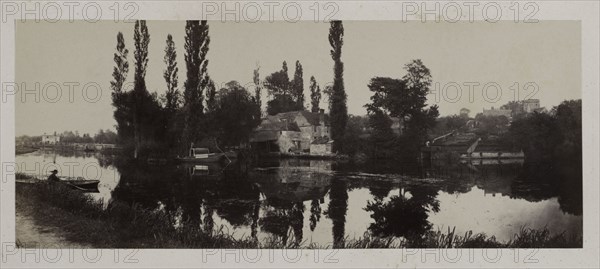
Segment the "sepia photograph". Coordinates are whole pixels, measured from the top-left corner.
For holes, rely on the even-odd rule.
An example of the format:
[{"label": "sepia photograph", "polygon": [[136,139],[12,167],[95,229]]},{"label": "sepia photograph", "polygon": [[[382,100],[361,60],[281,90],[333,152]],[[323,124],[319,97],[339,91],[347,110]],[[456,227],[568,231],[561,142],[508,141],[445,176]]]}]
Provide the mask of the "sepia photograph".
[{"label": "sepia photograph", "polygon": [[[14,245],[3,246],[3,260],[21,249],[132,249],[114,257],[115,262],[148,248],[198,251],[226,249],[311,250],[361,250],[363,255],[382,250],[439,249],[530,249],[505,267],[524,266],[515,262],[532,257],[539,249],[583,251],[598,228],[597,203],[589,216],[585,180],[597,180],[597,158],[594,173],[584,170],[584,148],[596,150],[598,141],[585,145],[583,129],[598,127],[585,124],[585,106],[598,107],[598,100],[584,98],[584,87],[599,85],[584,81],[584,25],[581,20],[532,20],[534,13],[522,19],[459,21],[427,17],[420,2],[403,10],[424,19],[404,20],[335,18],[332,3],[316,2],[303,15],[317,8],[327,20],[252,20],[231,16],[161,19],[136,15],[123,20],[42,20],[14,17],[14,82],[3,85],[2,99],[11,98],[12,120],[14,133],[2,128],[3,154],[9,150],[15,161],[3,166],[14,192],[14,213],[1,215],[14,218]],[[102,11],[119,9],[123,16],[145,6],[121,2]],[[4,14],[14,15],[22,5],[3,6]],[[211,14],[228,10],[215,3]],[[591,233],[583,227],[591,222],[597,226]],[[525,2],[515,7],[528,12]]]}]

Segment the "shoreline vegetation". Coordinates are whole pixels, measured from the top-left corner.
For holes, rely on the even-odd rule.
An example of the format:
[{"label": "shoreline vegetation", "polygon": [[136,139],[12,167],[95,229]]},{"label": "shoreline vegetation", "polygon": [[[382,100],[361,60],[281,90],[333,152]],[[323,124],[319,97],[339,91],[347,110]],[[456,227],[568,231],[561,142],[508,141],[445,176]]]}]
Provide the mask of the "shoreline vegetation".
[{"label": "shoreline vegetation", "polygon": [[22,146],[18,146],[16,147],[15,148],[15,155],[20,155],[34,152],[40,149],[37,147]]},{"label": "shoreline vegetation", "polygon": [[[83,193],[72,190],[65,186],[45,183],[28,184],[16,183],[16,206],[18,210],[26,208],[33,214],[32,218],[36,223],[61,229],[67,241],[77,245],[88,245],[98,248],[256,248],[260,249],[299,248],[317,249],[322,248],[332,248],[334,244],[320,245],[312,243],[299,245],[291,240],[285,241],[276,237],[269,237],[263,240],[250,237],[238,239],[220,229],[206,231],[199,226],[188,225],[187,220],[177,220],[174,216],[158,211],[151,211],[135,205],[131,206],[121,202],[112,202],[105,204]],[[580,248],[584,246],[582,236],[573,236],[566,233],[551,234],[547,228],[539,230],[523,227],[509,242],[498,241],[495,237],[482,234],[476,234],[470,231],[463,235],[456,234],[454,229],[446,231],[430,231],[421,236],[401,239],[392,237],[384,238],[366,234],[362,237],[353,239],[347,238],[335,243],[335,248],[357,249],[362,248]]]}]

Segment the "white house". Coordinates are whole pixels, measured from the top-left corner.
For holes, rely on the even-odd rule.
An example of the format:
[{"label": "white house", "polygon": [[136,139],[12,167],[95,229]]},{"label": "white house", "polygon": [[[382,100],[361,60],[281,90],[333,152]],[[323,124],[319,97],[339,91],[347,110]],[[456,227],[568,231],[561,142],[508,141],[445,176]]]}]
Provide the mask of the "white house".
[{"label": "white house", "polygon": [[44,133],[44,134],[42,137],[42,143],[45,144],[49,144],[53,145],[59,143],[60,141],[60,136],[56,135],[48,135]]}]

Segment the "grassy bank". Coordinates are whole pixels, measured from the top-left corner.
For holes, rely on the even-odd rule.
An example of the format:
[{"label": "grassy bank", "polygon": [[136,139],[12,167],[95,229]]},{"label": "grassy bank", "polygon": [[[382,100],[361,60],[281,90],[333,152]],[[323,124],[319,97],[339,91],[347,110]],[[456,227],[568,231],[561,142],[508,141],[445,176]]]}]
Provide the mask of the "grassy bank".
[{"label": "grassy bank", "polygon": [[[80,192],[74,191],[61,184],[17,184],[16,193],[17,210],[27,208],[37,224],[60,228],[68,241],[81,244],[91,245],[97,248],[297,248],[297,245],[272,237],[260,242],[250,237],[240,240],[220,231],[206,232],[196,225],[187,225],[185,220],[176,220],[174,216],[158,211],[152,211],[118,202],[105,205]],[[522,248],[565,248],[582,246],[582,237],[569,237],[564,234],[551,235],[548,230],[522,229],[510,242],[500,242],[483,234],[468,233],[463,235],[456,235],[454,231],[442,232],[429,232],[422,236],[410,239],[382,238],[369,235],[356,239],[345,239],[336,246],[344,248],[471,248],[493,247]],[[312,244],[307,248],[327,248],[332,247]]]},{"label": "grassy bank", "polygon": [[37,151],[39,148],[30,147],[26,146],[17,146],[15,149],[15,154],[18,155],[25,154]]}]

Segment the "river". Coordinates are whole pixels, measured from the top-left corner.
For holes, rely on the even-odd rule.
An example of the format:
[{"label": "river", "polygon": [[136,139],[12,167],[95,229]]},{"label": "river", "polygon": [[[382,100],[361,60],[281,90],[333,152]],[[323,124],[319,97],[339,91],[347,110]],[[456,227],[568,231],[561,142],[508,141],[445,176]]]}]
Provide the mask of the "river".
[{"label": "river", "polygon": [[546,165],[525,164],[520,160],[434,163],[426,166],[385,161],[357,164],[318,160],[274,160],[257,162],[251,165],[236,162],[228,165],[182,165],[172,164],[134,165],[115,156],[77,152],[61,153],[39,151],[16,156],[16,161],[20,172],[31,174],[45,174],[55,168],[59,170],[59,176],[82,176],[88,179],[100,179],[99,192],[89,194],[106,204],[117,201],[167,213],[173,217],[173,225],[198,225],[206,230],[221,230],[237,238],[252,237],[262,240],[273,238],[292,240],[304,246],[314,243],[324,246],[332,246],[337,239],[362,237],[366,232],[377,235],[402,237],[421,234],[428,231],[455,229],[459,235],[471,230],[475,233],[484,233],[503,241],[509,240],[523,227],[539,229],[547,228],[552,232],[582,235],[582,213],[581,166],[550,167]]}]

